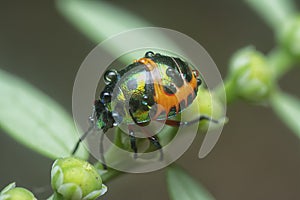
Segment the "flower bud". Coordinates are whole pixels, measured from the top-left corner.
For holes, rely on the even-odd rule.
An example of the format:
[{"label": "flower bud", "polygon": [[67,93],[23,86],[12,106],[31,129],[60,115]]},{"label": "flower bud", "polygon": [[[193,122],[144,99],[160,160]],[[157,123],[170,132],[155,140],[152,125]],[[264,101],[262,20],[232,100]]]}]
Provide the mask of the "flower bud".
[{"label": "flower bud", "polygon": [[267,62],[264,56],[259,52],[254,49],[255,48],[248,47],[237,52],[233,57],[230,64],[230,68],[229,79],[228,81],[232,81],[233,86],[229,89],[233,89],[238,96],[246,100],[253,102],[262,102],[268,98],[273,88],[274,83],[273,78],[273,72]]},{"label": "flower bud", "polygon": [[0,200],[37,200],[32,193],[28,190],[24,188],[16,187],[14,182],[3,189],[0,194]]},{"label": "flower bud", "polygon": [[94,166],[85,161],[72,157],[67,158],[57,159],[54,163],[52,167],[51,174],[51,183],[52,187],[55,192],[54,199],[59,200],[57,199],[72,200],[93,200],[104,194],[107,190],[106,186],[102,184],[102,180],[100,176]]},{"label": "flower bud", "polygon": [[295,16],[297,17],[292,18],[287,22],[285,24],[281,32],[279,32],[278,38],[280,43],[284,49],[286,49],[289,54],[294,57],[300,60],[300,16]]}]

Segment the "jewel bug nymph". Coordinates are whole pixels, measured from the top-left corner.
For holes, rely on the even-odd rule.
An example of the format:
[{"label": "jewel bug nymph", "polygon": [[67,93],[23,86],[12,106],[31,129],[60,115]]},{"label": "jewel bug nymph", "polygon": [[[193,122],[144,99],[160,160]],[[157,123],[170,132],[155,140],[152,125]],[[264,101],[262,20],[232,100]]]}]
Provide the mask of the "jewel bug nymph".
[{"label": "jewel bug nymph", "polygon": [[[104,75],[104,81],[106,85],[100,94],[99,98],[94,101],[93,112],[90,118],[91,126],[81,137],[78,141],[72,153],[73,155],[77,150],[80,143],[89,133],[95,129],[101,129],[104,133],[100,136],[103,141],[103,136],[109,129],[124,123],[128,128],[128,132],[130,139],[130,145],[135,157],[138,151],[136,143],[136,138],[134,126],[145,127],[152,121],[162,122],[167,125],[177,127],[184,125],[188,125],[203,120],[216,121],[207,116],[199,116],[198,118],[185,122],[174,120],[172,118],[189,106],[194,100],[197,95],[198,89],[202,82],[198,71],[190,67],[188,63],[179,58],[163,55],[149,51],[141,58],[124,68],[118,71],[113,69],[107,70]],[[141,130],[155,147],[160,150],[162,147],[156,135],[149,134],[143,127]],[[100,151],[104,167],[106,167],[103,155],[103,147],[100,143]],[[161,150],[161,160],[163,154]]]}]

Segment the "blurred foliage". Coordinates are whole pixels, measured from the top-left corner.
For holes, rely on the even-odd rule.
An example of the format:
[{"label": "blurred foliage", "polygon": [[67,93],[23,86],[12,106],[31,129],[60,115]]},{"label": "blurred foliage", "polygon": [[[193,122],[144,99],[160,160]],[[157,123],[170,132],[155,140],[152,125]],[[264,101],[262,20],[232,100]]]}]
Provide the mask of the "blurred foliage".
[{"label": "blurred foliage", "polygon": [[196,200],[194,199],[201,200],[214,200],[214,199],[208,191],[203,188],[205,187],[202,186],[194,180],[183,170],[178,167],[169,167],[167,173],[167,182],[170,196],[172,200]]},{"label": "blurred foliage", "polygon": [[300,125],[299,121],[300,113],[300,102],[297,98],[279,91],[277,93],[272,96],[271,101],[272,106],[275,112],[280,119],[300,138]]},{"label": "blurred foliage", "polygon": [[[72,117],[60,106],[52,99],[28,83],[20,79],[1,70],[0,71],[0,89],[2,98],[0,98],[0,127],[3,129],[19,142],[36,151],[46,156],[54,159],[58,157],[69,156],[72,149],[77,140],[78,136]],[[81,147],[77,155],[83,158],[87,158],[88,155],[85,149]]]}]

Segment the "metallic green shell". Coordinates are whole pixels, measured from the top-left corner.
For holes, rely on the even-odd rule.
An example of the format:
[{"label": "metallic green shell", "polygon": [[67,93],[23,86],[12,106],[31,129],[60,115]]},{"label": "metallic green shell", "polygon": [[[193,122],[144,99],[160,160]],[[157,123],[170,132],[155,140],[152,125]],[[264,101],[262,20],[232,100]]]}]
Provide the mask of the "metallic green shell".
[{"label": "metallic green shell", "polygon": [[[150,72],[146,71],[145,66],[141,64],[135,67],[123,74],[121,78],[117,84],[113,92],[111,104],[111,110],[119,113],[122,117],[123,122],[129,124],[133,124],[134,122],[129,112],[129,108],[130,100],[135,100],[138,102],[143,102],[145,96],[149,96],[147,97],[150,98],[154,91],[145,91],[146,84],[152,84],[152,79],[149,79]],[[151,109],[151,105],[141,105],[136,111],[132,113],[135,119],[140,123],[144,123],[150,121],[149,114],[149,110]],[[160,77],[154,77],[157,78],[161,78],[163,85],[168,85],[174,82],[168,75],[167,77],[166,70],[170,67],[164,64],[157,63],[160,75]],[[159,117],[160,120],[167,117],[163,115]],[[173,116],[177,114],[174,112],[169,114]],[[145,110],[145,107],[148,107],[148,110]]]}]

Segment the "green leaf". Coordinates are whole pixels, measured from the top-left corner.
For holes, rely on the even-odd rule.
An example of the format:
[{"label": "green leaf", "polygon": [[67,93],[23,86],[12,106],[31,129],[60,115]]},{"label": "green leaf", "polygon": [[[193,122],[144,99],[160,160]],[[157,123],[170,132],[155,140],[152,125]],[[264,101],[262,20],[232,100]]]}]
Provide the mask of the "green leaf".
[{"label": "green leaf", "polygon": [[57,6],[59,11],[76,27],[93,41],[98,43],[111,36],[122,32],[130,29],[143,27],[147,26],[151,26],[149,23],[130,13],[126,11],[116,7],[104,1],[91,1],[69,0],[57,0]]},{"label": "green leaf", "polygon": [[[158,46],[154,44],[161,46],[170,47],[180,50],[180,47],[162,31],[149,31],[149,29],[144,29],[144,31],[140,28],[149,28],[154,26],[137,16],[123,9],[119,8],[104,1],[93,1],[71,0],[57,0],[57,7],[61,14],[66,17],[67,20],[76,27],[91,40],[97,43],[103,42],[105,40],[119,34],[139,28],[138,35],[136,32],[132,39],[138,38],[141,43],[142,44],[150,38],[152,46]],[[109,45],[103,47],[107,51],[113,55],[119,56],[118,51],[129,43],[130,39],[127,41],[122,42],[118,41],[114,42]],[[119,59],[125,63],[131,62],[137,58],[133,53],[129,55],[125,55]]]},{"label": "green leaf", "polygon": [[170,196],[172,200],[213,200],[214,198],[207,190],[193,179],[185,172],[181,169],[173,166],[168,168],[167,175],[167,180],[169,192]]},{"label": "green leaf", "polygon": [[14,182],[12,183],[11,183],[7,186],[0,192],[0,196],[7,192],[8,191],[16,187],[16,183]]},{"label": "green leaf", "polygon": [[271,104],[274,111],[281,120],[299,137],[300,137],[300,125],[299,121],[300,117],[300,101],[296,98],[288,94],[286,94],[282,92],[276,92],[271,98]]},{"label": "green leaf", "polygon": [[[70,154],[79,137],[75,128],[74,123],[69,114],[64,111],[62,107],[52,100],[47,96],[31,85],[20,79],[1,70],[0,71],[0,90],[1,94],[0,103],[0,128],[4,129],[8,134],[24,145],[42,154],[51,158],[70,156]],[[81,147],[78,152],[78,156],[82,158],[87,158],[87,152]]]}]

